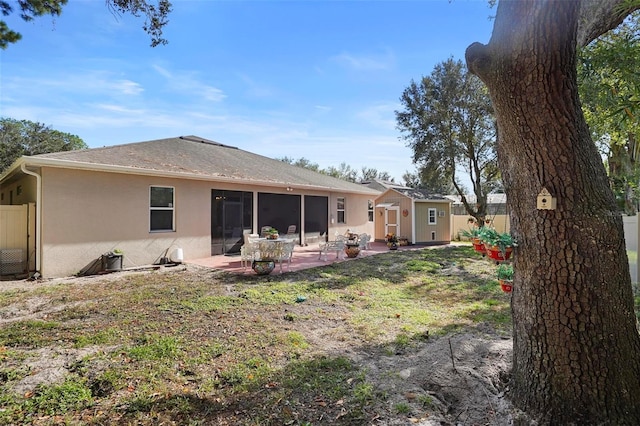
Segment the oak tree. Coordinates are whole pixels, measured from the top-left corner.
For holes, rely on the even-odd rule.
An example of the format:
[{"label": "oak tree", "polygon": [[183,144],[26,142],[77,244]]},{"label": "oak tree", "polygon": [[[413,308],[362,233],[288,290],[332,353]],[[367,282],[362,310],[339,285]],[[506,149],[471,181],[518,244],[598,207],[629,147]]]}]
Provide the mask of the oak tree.
[{"label": "oak tree", "polygon": [[[576,64],[576,49],[620,24],[625,17],[640,5],[624,0],[589,0],[499,1],[492,35],[488,44],[475,43],[466,48],[467,67],[487,85],[495,111],[498,127],[497,154],[511,213],[512,234],[516,240],[514,288],[512,295],[513,336],[513,366],[510,396],[514,404],[545,424],[640,424],[640,339],[637,328],[622,222],[601,158],[584,119],[578,95]],[[544,187],[557,199],[555,210],[537,209],[537,196]]]},{"label": "oak tree", "polygon": [[24,155],[26,156],[54,152],[65,151],[87,148],[87,146],[83,140],[75,135],[54,130],[44,124],[25,120],[17,120],[9,118],[0,118],[0,174],[12,164],[15,160]]},{"label": "oak tree", "polygon": [[[402,137],[413,151],[413,161],[417,166],[424,185],[434,187],[443,187],[442,180],[448,182],[459,196],[467,212],[476,218],[478,223],[484,223],[487,212],[487,194],[496,187],[499,177],[494,147],[495,141],[495,130],[492,107],[486,88],[476,76],[468,73],[462,61],[449,59],[437,65],[430,76],[424,77],[418,82],[412,81],[404,91],[400,99],[403,109],[395,112],[397,127],[402,132]],[[476,197],[476,202],[472,204],[466,198],[467,190],[461,182],[457,167],[462,167],[471,179],[472,190]]]}]

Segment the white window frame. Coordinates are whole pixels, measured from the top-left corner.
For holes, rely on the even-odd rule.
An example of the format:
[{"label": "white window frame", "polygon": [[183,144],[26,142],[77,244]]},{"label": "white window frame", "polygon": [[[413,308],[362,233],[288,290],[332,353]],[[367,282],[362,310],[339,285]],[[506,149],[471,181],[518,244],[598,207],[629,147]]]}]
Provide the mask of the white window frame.
[{"label": "white window frame", "polygon": [[375,202],[374,204],[373,200],[368,200],[368,214],[367,218],[368,222],[373,222],[374,220],[374,208]]},{"label": "white window frame", "polygon": [[[336,222],[340,224],[346,224],[346,197],[337,197],[336,200]],[[341,218],[341,212],[342,214],[342,221]],[[342,209],[341,207],[342,204]]]},{"label": "white window frame", "polygon": [[437,215],[438,217],[437,209],[435,208],[429,208],[428,211],[428,224],[431,225],[436,225],[437,223]]},{"label": "white window frame", "polygon": [[[150,185],[149,190],[149,232],[152,233],[171,232],[175,232],[175,187],[171,186],[159,185]],[[152,229],[152,223],[151,216],[153,211],[172,211],[172,220],[171,229]],[[152,206],[151,203],[152,192],[154,188],[171,189],[172,193],[172,201],[168,207],[162,207]]]}]

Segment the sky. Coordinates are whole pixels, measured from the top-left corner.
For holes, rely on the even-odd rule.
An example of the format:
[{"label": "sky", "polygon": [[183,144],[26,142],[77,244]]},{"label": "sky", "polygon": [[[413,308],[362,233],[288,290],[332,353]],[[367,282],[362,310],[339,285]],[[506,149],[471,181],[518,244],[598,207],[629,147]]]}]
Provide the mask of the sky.
[{"label": "sky", "polygon": [[359,171],[364,167],[388,173],[400,184],[404,172],[415,172],[411,151],[396,128],[395,111],[401,110],[400,97],[409,84],[431,74],[436,65],[450,58],[464,60],[465,49],[473,42],[489,43],[495,11],[486,0],[337,1],[213,0],[173,0],[173,9],[163,35],[170,43],[150,48],[151,37],[143,31],[144,18],[113,14],[102,0],[70,0],[60,17],[42,17],[25,24],[15,13],[4,19],[9,27],[22,33],[23,39],[0,52],[0,116],[42,123],[56,130],[80,136],[90,148],[187,135],[195,135],[272,158],[306,159],[324,169],[344,163]]}]

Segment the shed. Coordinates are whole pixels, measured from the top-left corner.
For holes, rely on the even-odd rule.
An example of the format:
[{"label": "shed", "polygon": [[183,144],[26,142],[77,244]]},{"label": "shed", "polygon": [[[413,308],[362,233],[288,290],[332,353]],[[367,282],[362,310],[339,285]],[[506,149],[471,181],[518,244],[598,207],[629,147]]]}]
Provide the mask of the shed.
[{"label": "shed", "polygon": [[403,189],[389,188],[375,199],[375,226],[374,237],[376,241],[383,241],[388,233],[396,234],[400,239],[406,238],[410,244],[448,244],[451,240],[451,200],[441,195],[433,194],[428,191],[420,189]]}]

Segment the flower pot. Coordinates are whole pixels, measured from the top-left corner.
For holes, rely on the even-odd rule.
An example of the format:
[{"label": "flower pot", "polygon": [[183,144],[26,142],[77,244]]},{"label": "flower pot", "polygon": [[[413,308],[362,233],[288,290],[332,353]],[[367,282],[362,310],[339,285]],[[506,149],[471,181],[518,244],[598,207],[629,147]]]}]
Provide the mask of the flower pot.
[{"label": "flower pot", "polygon": [[267,234],[265,238],[268,239],[274,240],[279,238],[279,234]]},{"label": "flower pot", "polygon": [[254,260],[252,263],[252,268],[257,275],[268,275],[274,270],[275,266],[275,260]]},{"label": "flower pot", "polygon": [[355,245],[347,244],[344,249],[345,253],[346,254],[348,258],[353,258],[357,257],[360,252],[360,248],[359,245]]},{"label": "flower pot", "polygon": [[509,280],[501,279],[499,280],[501,287],[501,288],[504,292],[508,293],[512,292],[513,284],[513,282]]},{"label": "flower pot", "polygon": [[497,261],[501,261],[508,260],[510,257],[512,252],[512,248],[511,247],[507,247],[504,253],[496,246],[488,247],[485,246],[486,252],[490,258]]},{"label": "flower pot", "polygon": [[388,246],[390,250],[397,250],[398,248],[398,244],[395,242],[394,242],[387,243]]},{"label": "flower pot", "polygon": [[118,271],[122,270],[123,264],[123,255],[121,254],[109,253],[102,256],[102,269],[106,272]]},{"label": "flower pot", "polygon": [[483,242],[478,238],[473,238],[472,241],[473,246],[475,251],[483,255],[483,257],[486,253],[485,247]]}]

